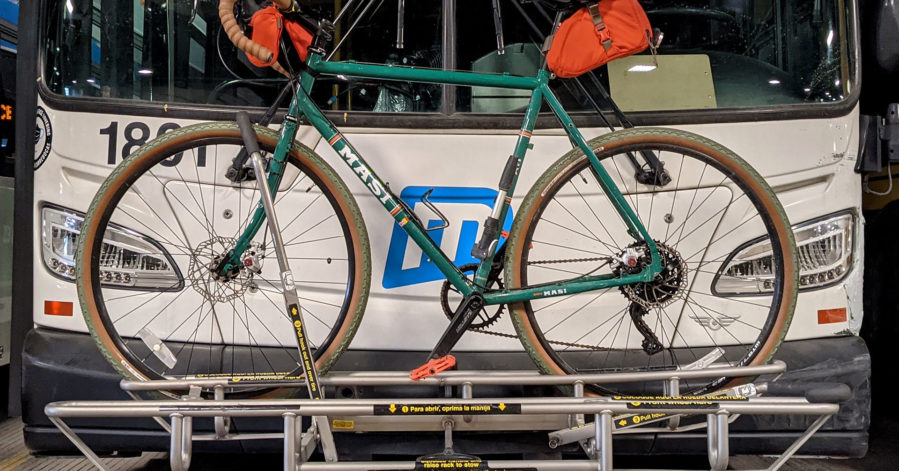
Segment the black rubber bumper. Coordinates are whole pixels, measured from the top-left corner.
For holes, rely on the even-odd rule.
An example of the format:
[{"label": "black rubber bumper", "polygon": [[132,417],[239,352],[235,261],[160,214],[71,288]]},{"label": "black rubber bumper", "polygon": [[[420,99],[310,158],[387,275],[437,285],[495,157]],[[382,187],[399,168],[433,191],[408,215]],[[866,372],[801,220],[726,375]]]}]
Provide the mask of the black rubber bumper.
[{"label": "black rubber bumper", "polygon": [[[23,365],[23,414],[25,443],[32,451],[49,454],[74,453],[75,449],[46,418],[42,410],[48,402],[67,400],[111,400],[128,398],[118,387],[120,378],[101,356],[88,335],[37,328],[30,331],[24,342]],[[776,356],[788,364],[788,372],[777,382],[796,385],[838,382],[846,384],[852,389],[852,398],[842,404],[841,409],[801,450],[801,454],[860,457],[867,451],[870,420],[870,357],[864,342],[857,336],[785,342]],[[168,450],[168,437],[154,421],[146,419],[91,419],[66,422],[95,450],[105,454]],[[801,416],[743,416],[731,425],[731,454],[766,454],[782,452],[814,419]],[[442,434],[416,434],[402,436],[354,434],[337,434],[337,441],[353,451],[352,459],[369,459],[373,456],[412,455],[423,450],[442,450]],[[615,437],[615,452],[621,454],[704,454],[706,449],[704,433],[620,435]],[[474,454],[509,453],[523,445],[527,453],[550,453],[545,434],[492,434],[459,435],[455,440],[460,450]],[[350,351],[343,355],[334,370],[406,370],[417,366],[426,354],[362,351]],[[463,352],[456,356],[462,369],[528,369],[532,367],[525,353],[480,354]],[[241,442],[196,442],[197,452],[281,452],[281,440],[252,440]],[[282,424],[279,419],[265,420],[233,420],[232,432],[280,432]],[[553,390],[531,390],[522,387],[510,388],[478,387],[476,396],[552,394]],[[378,394],[399,397],[424,394],[436,397],[444,393],[440,388],[403,387]],[[328,392],[333,397],[374,397],[373,391],[361,388]],[[194,426],[198,431],[211,429],[211,422],[198,421]]]}]

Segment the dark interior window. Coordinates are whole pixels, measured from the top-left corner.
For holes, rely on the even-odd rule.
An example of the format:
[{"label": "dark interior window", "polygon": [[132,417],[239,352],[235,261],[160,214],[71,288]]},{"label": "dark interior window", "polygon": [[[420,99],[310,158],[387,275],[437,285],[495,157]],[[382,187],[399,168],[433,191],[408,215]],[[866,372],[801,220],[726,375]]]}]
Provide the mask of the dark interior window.
[{"label": "dark interior window", "polygon": [[[218,17],[217,2],[199,1],[197,14],[191,22],[193,0],[55,0],[48,3],[46,79],[50,89],[64,96],[115,98],[153,102],[269,106],[285,82],[285,78],[272,70],[253,67],[242,52],[238,53],[222,31]],[[396,48],[396,11],[383,2],[363,2],[338,26],[337,39],[361,16],[353,33],[335,53],[335,60],[403,64],[441,68],[440,0],[417,0],[408,3],[407,14],[416,20],[407,22],[405,48]],[[338,110],[391,111],[438,111],[440,104],[439,86],[402,83],[378,83],[370,81],[350,81],[327,78],[314,88],[314,97],[320,106]],[[334,0],[303,2],[311,14],[325,18],[333,17]],[[259,7],[253,2],[245,2],[246,8],[242,18],[249,18],[251,9]]]},{"label": "dark interior window", "polygon": [[[726,108],[837,101],[848,95],[852,66],[846,44],[846,12],[839,12],[840,1],[830,0],[641,0],[652,25],[664,33],[658,70],[651,72],[659,78],[653,82],[651,75],[640,76],[621,69],[622,61],[594,69],[595,77],[555,80],[552,88],[569,111],[592,109],[586,95],[597,96],[594,85],[597,81],[612,91],[613,97],[625,104],[629,95],[676,95],[706,80],[707,94],[692,100],[671,100],[672,108]],[[491,2],[463,2],[457,11],[458,65],[462,69],[533,76],[541,63],[540,49],[551,24],[548,14],[530,4],[518,9],[512,0],[501,1],[506,54],[498,55]],[[519,91],[460,88],[457,94],[457,110],[477,112],[520,112],[528,101]],[[619,89],[619,96],[615,96],[617,83],[646,78],[644,88]],[[687,69],[683,74],[675,71],[681,64]],[[651,63],[648,52],[644,52],[644,62]],[[652,87],[670,87],[657,91]]]},{"label": "dark interior window", "polygon": [[[849,53],[845,6],[838,0],[646,0],[642,3],[653,25],[665,32],[657,70],[639,76],[624,59],[596,69],[593,77],[552,81],[552,88],[569,111],[591,110],[590,97],[600,102],[597,84],[608,89],[625,110],[657,110],[748,107],[838,101],[848,96],[855,64]],[[63,96],[109,98],[149,102],[247,106],[269,106],[285,82],[275,71],[252,67],[243,53],[237,53],[220,28],[216,2],[199,1],[197,15],[192,19],[193,0],[49,0],[47,12],[45,80],[51,90]],[[397,3],[383,0],[358,0],[337,28],[335,60],[443,68],[443,0],[405,1],[404,46],[397,45]],[[542,63],[541,48],[550,20],[530,2],[518,8],[512,0],[502,0],[506,53],[498,56],[491,1],[456,0],[455,68],[480,72],[533,76]],[[320,77],[312,96],[322,108],[338,111],[437,112],[450,109],[441,104],[442,87],[438,85],[379,81],[341,77]],[[456,111],[491,113],[521,113],[528,101],[528,92],[481,87],[456,87]],[[310,15],[329,19],[345,0],[311,0],[303,3]],[[243,19],[259,6],[251,0],[244,0]],[[626,60],[651,60],[645,53]]]}]

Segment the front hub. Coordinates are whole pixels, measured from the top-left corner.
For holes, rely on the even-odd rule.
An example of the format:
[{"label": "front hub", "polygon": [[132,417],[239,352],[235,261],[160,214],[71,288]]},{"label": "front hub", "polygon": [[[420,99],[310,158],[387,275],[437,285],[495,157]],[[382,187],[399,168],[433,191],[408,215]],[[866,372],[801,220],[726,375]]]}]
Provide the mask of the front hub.
[{"label": "front hub", "polygon": [[223,266],[225,261],[230,258],[231,252],[227,247],[234,247],[237,241],[233,238],[223,237],[215,237],[199,244],[192,254],[188,274],[192,287],[208,301],[221,303],[228,302],[242,295],[248,290],[254,291],[256,287],[254,276],[261,273],[264,250],[260,244],[252,244],[239,259],[241,263],[228,270],[224,270]]}]

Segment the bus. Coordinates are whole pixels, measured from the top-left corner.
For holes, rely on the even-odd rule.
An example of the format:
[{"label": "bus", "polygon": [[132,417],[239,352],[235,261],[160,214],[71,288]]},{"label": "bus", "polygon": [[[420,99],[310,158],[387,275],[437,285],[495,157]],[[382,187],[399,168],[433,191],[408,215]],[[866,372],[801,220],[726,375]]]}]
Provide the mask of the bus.
[{"label": "bus", "polygon": [[[860,37],[858,6],[854,0],[644,0],[651,23],[665,33],[656,68],[636,68],[648,55],[613,62],[594,71],[598,81],[637,126],[662,125],[688,130],[720,142],[751,163],[772,185],[793,224],[801,262],[800,291],[792,326],[777,355],[790,369],[781,381],[801,384],[839,381],[850,385],[854,396],[802,450],[808,454],[858,456],[865,454],[870,413],[870,365],[866,343],[858,336],[863,318],[862,180],[855,168],[859,159]],[[25,337],[22,363],[23,415],[26,445],[38,452],[70,451],[71,447],[42,414],[50,400],[127,398],[118,388],[119,378],[95,347],[80,313],[74,280],[74,243],[85,210],[105,176],[137,147],[166,132],[204,120],[233,120],[236,110],[249,109],[258,118],[285,83],[276,73],[251,67],[221,32],[215,1],[123,0],[39,0],[19,5],[38,33],[32,36],[37,81],[20,82],[36,100],[34,150],[28,153],[34,187],[28,220],[18,221],[33,237],[29,303],[18,303],[15,314],[34,324]],[[469,252],[496,193],[489,193],[515,139],[527,96],[476,87],[354,80],[321,78],[311,95],[403,199],[427,222],[441,222],[421,201],[427,192],[450,226],[431,233],[458,266],[473,262]],[[530,29],[531,21],[544,30],[549,26],[534,5],[502,0],[504,54],[499,54],[490,2],[422,0],[407,3],[398,27],[396,2],[361,1],[337,28],[335,59],[528,75],[540,67],[543,38]],[[407,332],[442,332],[448,319],[439,302],[442,284],[438,271],[374,205],[342,166],[334,164],[358,198],[372,243],[372,292],[359,334],[334,369],[408,369],[417,365],[437,339]],[[168,437],[151,421],[82,420],[72,426],[96,451],[128,453],[167,449]],[[513,332],[508,316],[499,311],[490,318],[493,335],[470,332],[455,349],[467,368],[533,368],[518,340],[501,335]],[[804,417],[743,417],[731,427],[731,453],[772,453],[785,448],[811,423]],[[572,147],[550,114],[540,117],[519,187],[528,188],[545,168]],[[589,101],[600,94],[595,82],[553,81],[554,91],[590,138],[608,132]],[[706,450],[688,435],[633,434],[618,452],[679,453]],[[414,434],[391,447],[392,452],[411,454],[424,443],[442,443],[442,435]],[[306,126],[296,138],[328,160],[337,156]],[[332,19],[342,0],[309,0],[301,3],[313,14]],[[243,432],[280,426],[252,421],[234,421],[234,428]],[[280,442],[242,442],[240,451],[279,447]],[[735,253],[755,242],[750,233],[731,247]],[[693,321],[713,329],[722,320],[698,316]],[[366,392],[351,388],[340,393],[352,398]],[[438,173],[431,170],[447,160],[454,164]],[[361,437],[357,453],[371,452]],[[245,10],[259,6],[247,0]]]}]

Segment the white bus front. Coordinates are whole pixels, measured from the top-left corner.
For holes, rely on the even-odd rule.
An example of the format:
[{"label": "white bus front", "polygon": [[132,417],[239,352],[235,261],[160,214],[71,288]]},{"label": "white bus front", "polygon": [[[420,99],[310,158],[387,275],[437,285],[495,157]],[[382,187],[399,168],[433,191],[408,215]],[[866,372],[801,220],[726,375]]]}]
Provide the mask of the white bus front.
[{"label": "white bus front", "polygon": [[[801,290],[791,331],[779,354],[804,382],[839,380],[851,383],[858,396],[844,408],[844,415],[809,445],[817,454],[863,454],[867,427],[867,364],[855,360],[868,354],[857,334],[861,321],[860,180],[853,170],[858,151],[858,80],[854,3],[841,0],[700,0],[684,2],[659,0],[643,2],[652,23],[666,32],[657,70],[638,68],[649,56],[637,56],[596,69],[600,81],[637,124],[677,126],[721,142],[751,163],[769,181],[786,208],[799,244]],[[78,223],[91,198],[112,167],[149,139],[178,127],[205,120],[230,120],[237,109],[250,108],[259,112],[273,100],[283,82],[277,75],[251,68],[222,34],[214,3],[201,1],[191,22],[193,1],[44,0],[41,4],[38,134],[35,152],[33,314],[35,327],[25,340],[26,441],[34,450],[53,451],[69,446],[39,412],[47,401],[115,396],[117,379],[95,348],[79,311],[73,276]],[[431,201],[448,217],[449,227],[431,233],[458,266],[473,261],[469,253],[493,198],[492,190],[515,139],[527,96],[489,89],[337,79],[320,79],[313,96],[381,175],[426,221],[437,219],[420,203],[422,194],[433,188]],[[350,183],[364,213],[372,244],[372,294],[359,332],[336,369],[405,369],[419,365],[448,322],[439,302],[441,275],[337,161],[328,144],[304,126],[297,138],[325,157]],[[337,59],[529,75],[539,66],[542,39],[532,34],[524,17],[510,4],[504,13],[506,54],[498,56],[489,2],[421,0],[406,5],[405,45],[397,48],[396,11],[375,1],[356,31],[338,48]],[[488,329],[500,335],[468,333],[456,349],[466,368],[531,368],[516,338],[507,316],[500,314]],[[548,164],[571,149],[569,141],[549,114],[540,118],[518,187],[525,190]],[[804,426],[801,422],[743,420],[734,430],[746,435],[731,452],[775,452]],[[555,80],[553,89],[590,137],[606,132],[581,89],[571,81]],[[136,444],[114,430],[150,434],[151,423],[111,425],[85,422],[100,450],[134,451]],[[654,438],[656,452],[674,451],[686,445],[677,437]],[[329,17],[340,0],[310,1],[320,14]],[[597,96],[595,85],[584,81],[587,93]],[[533,20],[546,27],[539,15],[528,7]],[[752,241],[748,238],[732,247],[736,252]],[[714,319],[694,319],[709,326]]]}]

